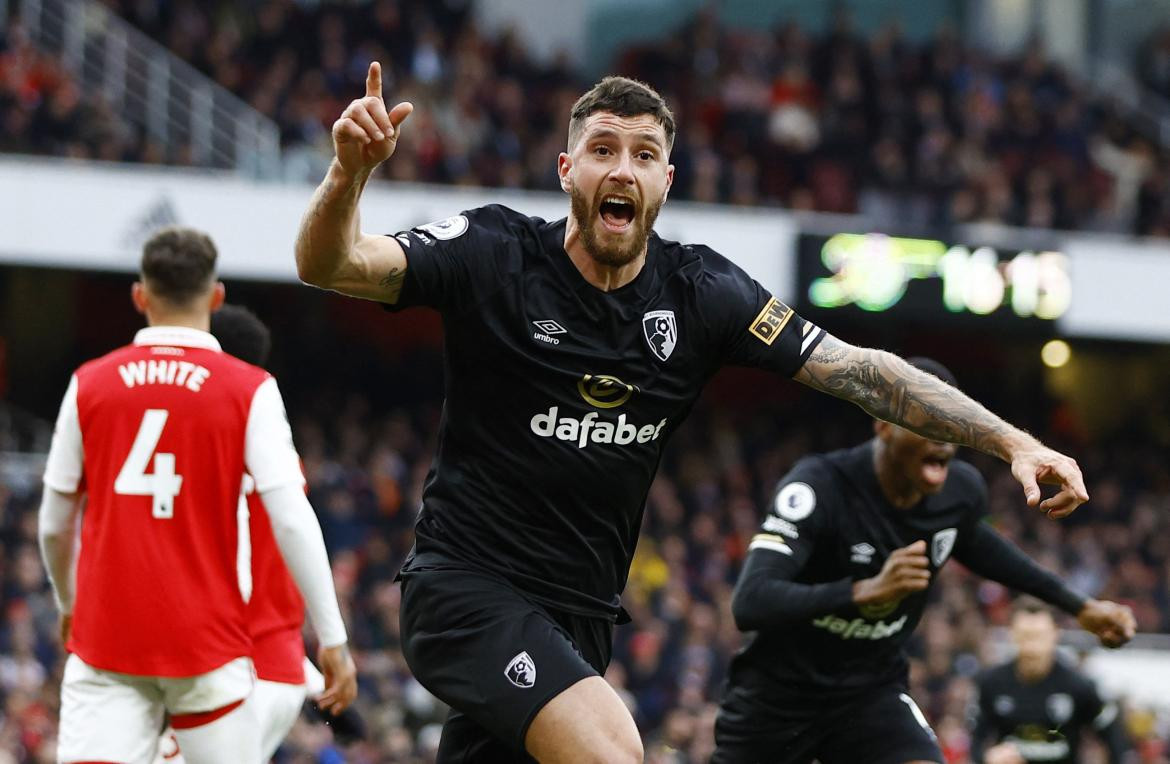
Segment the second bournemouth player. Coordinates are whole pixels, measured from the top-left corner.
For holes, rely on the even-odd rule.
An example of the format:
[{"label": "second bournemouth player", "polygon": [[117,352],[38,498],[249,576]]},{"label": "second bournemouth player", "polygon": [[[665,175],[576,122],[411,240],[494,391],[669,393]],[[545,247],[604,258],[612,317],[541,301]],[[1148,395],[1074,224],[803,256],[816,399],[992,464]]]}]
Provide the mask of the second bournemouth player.
[{"label": "second bournemouth player", "polygon": [[[455,709],[444,727],[439,760],[625,762],[642,760],[640,733],[616,692],[602,679],[646,496],[665,445],[715,371],[727,364],[760,367],[854,402],[872,414],[933,437],[978,447],[1010,462],[1031,504],[1063,516],[1088,498],[1077,464],[1006,423],[957,391],[887,353],[847,345],[806,322],[729,260],[705,246],[663,241],[652,230],[673,179],[674,118],[657,92],[625,78],[607,78],[583,96],[569,114],[567,147],[557,160],[561,186],[570,198],[568,218],[547,222],[498,206],[486,206],[388,237],[361,232],[357,203],[373,169],[392,155],[411,104],[384,104],[379,64],[369,68],[365,96],[350,103],[333,126],[335,158],[305,213],[296,248],[299,276],[310,284],[402,308],[423,304],[440,311],[445,327],[445,407],[437,455],[426,486],[414,553],[404,565],[401,618],[405,657],[419,681]],[[1057,495],[1041,502],[1038,479],[1062,484]]]},{"label": "second bournemouth player", "polygon": [[[1126,606],[1086,598],[1068,589],[1056,575],[1042,568],[982,520],[987,513],[987,486],[974,467],[953,459],[955,446],[926,439],[890,423],[877,421],[873,439],[857,447],[802,459],[781,482],[770,512],[753,540],[733,598],[733,614],[740,629],[756,633],[733,660],[716,725],[716,763],[822,764],[944,762],[936,737],[908,692],[908,664],[904,647],[926,608],[928,592],[940,568],[952,557],[979,575],[1058,606],[1113,648],[1129,640],[1134,631],[1134,617]],[[949,370],[928,359],[911,359],[918,368],[953,382]]]}]

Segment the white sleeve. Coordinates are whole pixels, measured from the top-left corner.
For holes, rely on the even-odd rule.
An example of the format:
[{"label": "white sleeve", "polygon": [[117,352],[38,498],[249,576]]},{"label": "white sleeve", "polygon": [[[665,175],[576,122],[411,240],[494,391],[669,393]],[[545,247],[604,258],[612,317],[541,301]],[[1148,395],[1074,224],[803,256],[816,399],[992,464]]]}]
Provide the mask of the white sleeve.
[{"label": "white sleeve", "polygon": [[38,537],[42,556],[57,604],[62,613],[72,613],[75,588],[75,548],[77,543],[76,526],[80,502],[78,495],[62,493],[47,485],[43,492],[38,518]]},{"label": "white sleeve", "polygon": [[246,428],[245,461],[247,471],[254,478],[257,492],[261,494],[278,487],[291,485],[299,487],[304,485],[304,479],[282,399],[275,379],[270,377],[257,388],[254,395]]},{"label": "white sleeve", "polygon": [[319,524],[301,486],[286,484],[263,492],[261,497],[271,523],[275,539],[285,562],[303,597],[319,641],[323,647],[333,647],[347,642],[345,627],[337,601],[327,554]]},{"label": "white sleeve", "polygon": [[64,494],[71,494],[77,492],[83,473],[83,450],[77,403],[78,379],[74,373],[64,395],[58,415],[48,456],[43,480],[45,485]]}]

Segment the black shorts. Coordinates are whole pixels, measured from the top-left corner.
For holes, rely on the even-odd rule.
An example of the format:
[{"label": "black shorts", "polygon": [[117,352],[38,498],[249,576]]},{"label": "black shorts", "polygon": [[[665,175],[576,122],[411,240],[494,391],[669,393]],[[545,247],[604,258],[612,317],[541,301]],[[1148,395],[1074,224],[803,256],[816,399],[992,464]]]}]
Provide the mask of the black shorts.
[{"label": "black shorts", "polygon": [[532,762],[524,751],[524,739],[532,719],[549,700],[583,678],[603,675],[612,655],[612,622],[560,612],[536,603],[501,578],[477,571],[443,569],[403,572],[400,618],[403,653],[417,681],[453,709],[444,727],[438,762]]},{"label": "black shorts", "polygon": [[760,690],[734,687],[725,693],[716,721],[716,751],[711,764],[807,764],[815,760],[823,764],[901,764],[912,761],[945,762],[935,734],[920,710],[900,684],[888,684],[866,690],[851,698],[829,700],[808,696],[786,702],[761,696]]}]

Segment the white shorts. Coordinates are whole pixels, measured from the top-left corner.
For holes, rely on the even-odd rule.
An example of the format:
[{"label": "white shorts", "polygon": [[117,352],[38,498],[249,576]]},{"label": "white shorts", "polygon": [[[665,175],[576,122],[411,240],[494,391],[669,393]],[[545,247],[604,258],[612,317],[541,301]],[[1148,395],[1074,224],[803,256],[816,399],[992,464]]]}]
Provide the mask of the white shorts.
[{"label": "white shorts", "polygon": [[105,760],[136,764],[150,764],[157,748],[165,711],[175,715],[212,711],[245,699],[253,688],[254,676],[251,658],[237,658],[208,673],[188,678],[147,677],[107,671],[90,666],[72,653],[66,661],[61,691],[62,696],[58,751],[58,762]]},{"label": "white shorts", "polygon": [[302,684],[289,684],[258,679],[247,701],[261,727],[261,745],[262,761],[269,761],[281,743],[286,737],[299,716],[307,694],[306,686]]}]

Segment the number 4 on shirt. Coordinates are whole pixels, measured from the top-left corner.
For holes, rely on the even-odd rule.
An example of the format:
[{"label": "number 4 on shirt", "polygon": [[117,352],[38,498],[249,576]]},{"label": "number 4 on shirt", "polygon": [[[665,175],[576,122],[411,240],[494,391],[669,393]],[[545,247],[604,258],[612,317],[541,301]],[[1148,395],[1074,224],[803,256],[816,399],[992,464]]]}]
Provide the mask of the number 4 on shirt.
[{"label": "number 4 on shirt", "polygon": [[[174,512],[174,499],[179,493],[182,483],[182,476],[175,474],[175,455],[171,453],[154,453],[169,415],[166,409],[147,409],[144,415],[134,442],[114,484],[115,493],[119,495],[140,496],[152,496],[152,516],[157,519],[172,519]],[[154,454],[153,473],[145,472]]]}]

